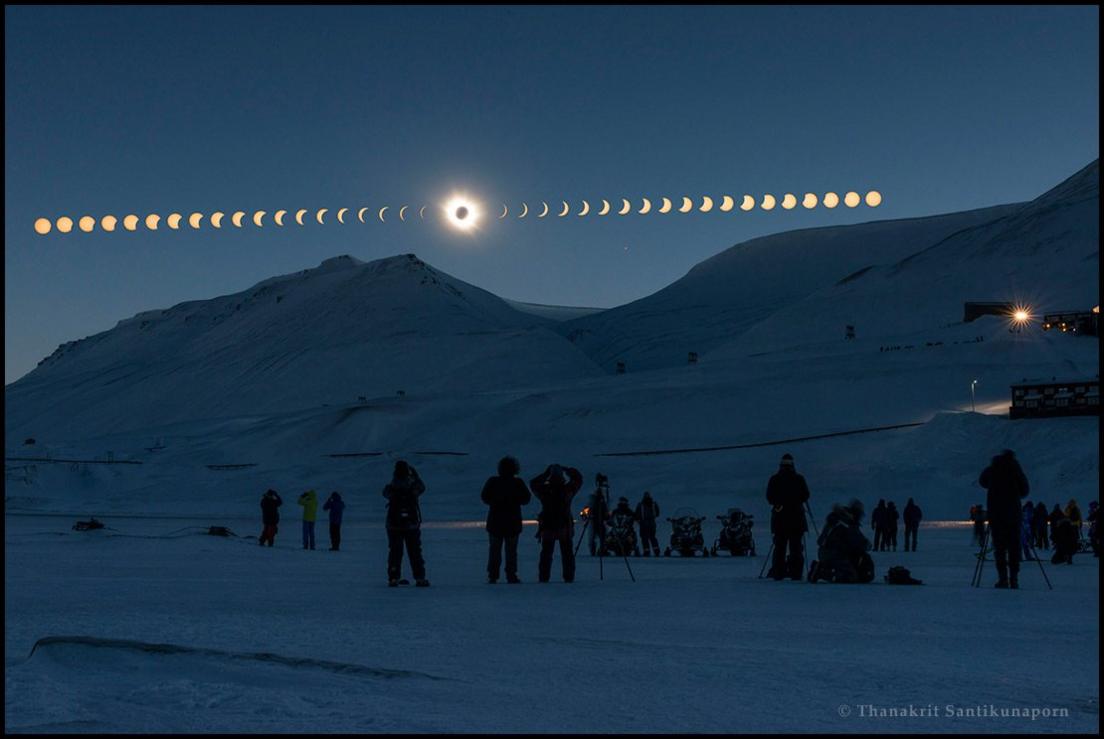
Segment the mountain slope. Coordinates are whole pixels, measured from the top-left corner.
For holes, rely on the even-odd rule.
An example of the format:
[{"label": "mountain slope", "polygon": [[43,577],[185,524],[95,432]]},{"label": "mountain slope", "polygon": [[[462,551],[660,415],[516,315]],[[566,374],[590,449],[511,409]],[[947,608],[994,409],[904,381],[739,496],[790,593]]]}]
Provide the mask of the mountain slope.
[{"label": "mountain slope", "polygon": [[758,238],[730,248],[695,266],[687,275],[657,293],[624,306],[562,324],[559,328],[600,365],[610,369],[617,360],[627,361],[630,371],[685,364],[689,350],[704,353],[724,342],[733,339],[773,313],[858,270],[907,256],[958,231],[1014,211],[1017,206],[1001,206],[974,211],[916,219],[875,222],[856,225],[794,231]]},{"label": "mountain slope", "polygon": [[213,299],[183,303],[170,309],[145,312],[120,322],[114,329],[62,346],[25,377],[6,388],[8,434],[83,436],[216,416],[263,414],[325,404],[356,402],[358,396],[392,395],[399,389],[412,394],[485,389],[590,376],[600,371],[566,340],[547,328],[549,320],[516,311],[496,296],[437,271],[414,256],[408,255],[364,263],[347,256],[326,260],[317,268],[266,280],[245,291]]}]

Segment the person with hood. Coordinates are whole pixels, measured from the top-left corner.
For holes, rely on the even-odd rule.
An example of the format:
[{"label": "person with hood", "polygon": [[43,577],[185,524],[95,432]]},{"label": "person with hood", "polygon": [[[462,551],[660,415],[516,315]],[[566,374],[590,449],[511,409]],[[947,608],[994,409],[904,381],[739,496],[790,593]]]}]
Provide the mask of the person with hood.
[{"label": "person with hood", "polygon": [[885,525],[886,503],[884,499],[880,499],[871,515],[871,526],[873,533],[873,551],[882,551],[885,547]]},{"label": "person with hood", "polygon": [[1047,508],[1043,502],[1039,501],[1036,505],[1033,512],[1032,521],[1034,536],[1034,545],[1036,549],[1049,549],[1049,545],[1047,533],[1048,517]]},{"label": "person with hood", "polygon": [[596,556],[600,550],[605,551],[606,523],[609,517],[608,502],[608,479],[603,473],[596,473],[596,486],[588,501],[587,512],[587,518],[589,530],[588,539],[588,547],[591,556]]},{"label": "person with hood", "polygon": [[542,504],[542,510],[538,516],[539,526],[538,536],[541,541],[539,565],[539,581],[544,584],[550,580],[552,560],[557,542],[560,546],[563,580],[567,583],[573,582],[575,574],[575,562],[572,544],[573,532],[573,520],[571,501],[582,485],[583,477],[577,469],[571,467],[565,468],[558,464],[551,464],[542,473],[531,480],[529,485],[532,492]]},{"label": "person with hood", "polygon": [[1056,522],[1066,517],[1059,504],[1055,503],[1054,507],[1050,512],[1049,521],[1050,519],[1050,534],[1051,540],[1053,543],[1054,527]]},{"label": "person with hood", "polygon": [[279,508],[282,504],[282,500],[276,490],[270,489],[262,497],[260,504],[262,515],[263,531],[259,539],[259,545],[263,546],[267,543],[270,548],[274,545],[274,538],[277,532],[279,520]]},{"label": "person with hood", "polygon": [[804,477],[796,472],[792,455],[786,453],[781,460],[779,470],[769,479],[766,497],[772,506],[771,527],[774,549],[770,576],[781,581],[787,574],[794,580],[802,580],[804,570],[803,537],[808,528],[805,513],[805,507],[810,496]]},{"label": "person with hood", "polygon": [[1098,523],[1099,504],[1096,500],[1089,503],[1089,512],[1086,519],[1090,525],[1089,533],[1090,543],[1094,557],[1100,557],[1101,541],[1101,534]]},{"label": "person with hood", "polygon": [[522,506],[530,502],[531,494],[524,482],[517,476],[520,471],[520,465],[517,459],[507,455],[498,462],[497,476],[487,478],[481,494],[482,502],[489,506],[486,524],[489,540],[489,552],[487,568],[489,583],[494,584],[499,578],[503,548],[505,548],[505,573],[508,584],[517,584],[521,582],[517,574],[517,549],[519,537],[523,529]]},{"label": "person with hood", "polygon": [[1078,550],[1079,539],[1076,528],[1070,518],[1063,514],[1055,519],[1052,514],[1051,536],[1053,544],[1054,553],[1051,560],[1053,564],[1067,563],[1073,565],[1073,556]]},{"label": "person with hood", "polygon": [[903,519],[905,530],[905,546],[904,551],[910,551],[910,539],[911,541],[911,551],[916,552],[918,528],[922,518],[922,510],[914,502],[912,498],[909,498],[903,511]]},{"label": "person with hood", "polygon": [[386,527],[389,547],[387,567],[388,585],[392,587],[406,583],[401,577],[404,546],[417,587],[426,587],[430,584],[426,577],[420,532],[421,515],[418,498],[425,490],[425,486],[414,467],[403,460],[397,460],[394,466],[392,479],[384,488],[382,494],[387,501]]},{"label": "person with hood", "polygon": [[883,535],[883,545],[887,550],[892,546],[892,551],[896,552],[898,525],[900,515],[894,502],[890,501],[887,506],[884,516],[884,524],[885,532]]},{"label": "person with hood", "polygon": [[1020,501],[1029,494],[1029,483],[1012,450],[1006,449],[992,459],[990,465],[983,470],[979,478],[979,484],[987,490],[987,502],[989,527],[998,575],[997,588],[1018,588],[1018,577],[1020,561],[1020,540],[1021,514]]},{"label": "person with hood", "polygon": [[329,511],[329,531],[331,544],[330,551],[339,551],[340,547],[341,533],[341,526],[345,504],[339,492],[334,491],[324,504],[322,509]]},{"label": "person with hood", "polygon": [[297,501],[298,504],[303,507],[302,531],[303,541],[303,549],[315,550],[315,526],[317,507],[318,504],[316,492],[312,489],[300,495]]},{"label": "person with hood", "polygon": [[[628,554],[627,547],[635,538],[634,524],[635,520],[635,515],[633,510],[630,506],[627,498],[622,496],[619,500],[618,505],[610,515],[611,526],[615,525],[624,532],[624,539],[616,542],[617,547],[621,549],[623,554]],[[639,556],[639,544],[634,544],[633,556]]]},{"label": "person with hood", "polygon": [[870,583],[874,578],[874,563],[869,554],[871,543],[860,530],[864,513],[863,504],[854,498],[847,506],[836,504],[828,515],[823,529],[818,538],[818,558],[810,568],[808,580],[811,584],[821,580],[837,583]]},{"label": "person with hood", "polygon": [[1034,515],[1034,506],[1030,501],[1026,501],[1021,509],[1022,513],[1021,524],[1021,544],[1023,557],[1023,561],[1030,561],[1034,559],[1032,552],[1034,538],[1032,528],[1032,523]]},{"label": "person with hood", "polygon": [[1068,503],[1064,512],[1076,529],[1079,539],[1082,537],[1082,514],[1076,500],[1072,499]]},{"label": "person with hood", "polygon": [[640,533],[644,557],[648,557],[650,550],[654,550],[655,556],[660,556],[660,549],[657,537],[657,529],[656,525],[660,512],[658,504],[652,497],[650,491],[645,491],[642,500],[636,507],[634,514],[635,519],[639,522]]}]

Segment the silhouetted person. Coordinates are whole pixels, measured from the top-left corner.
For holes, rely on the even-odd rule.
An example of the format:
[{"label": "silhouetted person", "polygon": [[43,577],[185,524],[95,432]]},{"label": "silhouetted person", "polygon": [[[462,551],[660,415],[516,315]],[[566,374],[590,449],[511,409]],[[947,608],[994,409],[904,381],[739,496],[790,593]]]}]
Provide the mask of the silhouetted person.
[{"label": "silhouetted person", "polygon": [[649,491],[645,491],[642,500],[635,508],[635,519],[639,522],[641,542],[644,557],[648,557],[650,549],[654,550],[655,556],[660,556],[660,548],[658,543],[656,522],[660,514],[660,509],[657,502],[653,499]]},{"label": "silhouetted person", "polygon": [[1047,532],[1049,519],[1046,507],[1044,503],[1040,501],[1035,505],[1032,518],[1032,522],[1035,548],[1044,550],[1049,549],[1049,542]]},{"label": "silhouetted person", "polygon": [[898,524],[900,518],[900,514],[896,508],[895,503],[891,501],[888,504],[884,515],[885,527],[885,533],[883,536],[883,545],[887,550],[892,546],[892,551],[896,551],[897,542]]},{"label": "silhouetted person", "polygon": [[1056,503],[1051,511],[1049,516],[1050,524],[1050,533],[1052,542],[1053,542],[1054,526],[1055,522],[1066,517],[1066,516],[1059,504]]},{"label": "silhouetted person", "polygon": [[345,504],[339,492],[334,491],[324,504],[322,509],[329,512],[329,532],[331,545],[330,551],[339,551],[341,538],[341,528]]},{"label": "silhouetted person", "polygon": [[517,545],[523,527],[522,506],[531,501],[531,494],[524,482],[517,476],[520,471],[520,464],[516,458],[507,455],[498,462],[497,476],[487,478],[481,494],[481,499],[489,507],[486,524],[489,540],[489,551],[487,569],[489,583],[496,583],[499,577],[503,548],[505,548],[505,572],[508,583],[516,584],[521,582],[517,574]]},{"label": "silhouetted person", "polygon": [[1101,541],[1101,533],[1098,522],[1099,520],[1099,505],[1097,501],[1091,501],[1089,504],[1089,511],[1086,519],[1090,525],[1089,531],[1090,543],[1094,557],[1100,557]]},{"label": "silhouetted person", "polygon": [[315,526],[317,507],[318,504],[316,492],[312,489],[300,495],[297,502],[303,509],[302,529],[303,549],[315,550]]},{"label": "silhouetted person", "polygon": [[1021,542],[1023,561],[1030,561],[1034,559],[1032,552],[1033,545],[1032,524],[1034,513],[1034,506],[1030,501],[1026,501],[1021,508]]},{"label": "silhouetted person", "polygon": [[1071,499],[1067,505],[1065,512],[1066,515],[1077,530],[1078,537],[1080,540],[1082,533],[1082,514],[1076,500]]},{"label": "silhouetted person", "polygon": [[804,568],[803,536],[807,529],[805,506],[810,496],[805,478],[796,472],[793,457],[787,453],[781,459],[779,470],[770,478],[767,488],[767,499],[772,506],[771,527],[774,549],[770,576],[777,580],[781,580],[788,575],[795,580],[802,580]]},{"label": "silhouetted person", "polygon": [[589,530],[588,537],[588,546],[590,555],[594,556],[605,549],[605,540],[607,532],[606,523],[609,517],[608,502],[608,481],[605,475],[598,473],[596,477],[596,487],[589,499],[587,517]]},{"label": "silhouetted person", "polygon": [[885,547],[885,526],[886,502],[881,498],[871,514],[871,526],[873,534],[873,551],[882,551]]},{"label": "silhouetted person", "polygon": [[853,499],[847,506],[834,505],[818,538],[818,558],[810,568],[809,581],[814,583],[820,580],[839,583],[870,583],[874,577],[874,564],[869,554],[871,543],[861,532],[861,525],[864,513],[862,502]]},{"label": "silhouetted person", "polygon": [[[631,546],[633,556],[639,556],[639,548],[635,541],[635,533],[634,528],[635,514],[626,497],[621,497],[616,508],[610,513],[611,531],[607,534],[618,537],[616,543],[618,549],[623,555],[628,555]],[[613,534],[614,530],[619,531],[618,535]]]},{"label": "silhouetted person", "polygon": [[1052,517],[1051,535],[1054,553],[1051,561],[1055,564],[1066,563],[1073,564],[1073,555],[1078,551],[1078,538],[1077,531],[1071,519],[1063,513],[1056,520]]},{"label": "silhouetted person", "polygon": [[383,497],[388,500],[386,525],[389,547],[388,566],[388,586],[398,586],[400,582],[404,546],[406,551],[417,586],[424,587],[429,585],[426,575],[420,533],[421,518],[419,497],[425,490],[425,486],[414,467],[403,460],[395,462],[392,481],[383,488]]},{"label": "silhouetted person", "polygon": [[276,490],[270,489],[262,496],[260,503],[262,514],[263,531],[259,540],[259,545],[268,544],[271,548],[274,544],[274,538],[277,532],[279,520],[279,508],[282,504],[282,500]]},{"label": "silhouetted person", "polygon": [[994,457],[989,465],[980,475],[979,484],[987,490],[988,521],[998,574],[997,588],[1018,588],[1018,576],[1020,561],[1020,540],[1021,514],[1020,501],[1030,493],[1028,481],[1012,450],[1005,449],[1002,453]]},{"label": "silhouetted person", "polygon": [[582,485],[583,479],[581,473],[575,468],[564,468],[558,464],[552,464],[542,473],[530,481],[530,488],[543,506],[538,518],[541,547],[539,565],[539,582],[549,582],[555,546],[559,542],[563,577],[564,582],[573,582],[575,574],[575,562],[572,544],[573,532],[573,518],[571,508],[571,501]]},{"label": "silhouetted person", "polygon": [[905,534],[905,551],[910,551],[910,540],[911,542],[911,551],[916,552],[917,542],[918,528],[922,518],[922,510],[914,502],[912,498],[909,498],[903,512],[903,518]]}]

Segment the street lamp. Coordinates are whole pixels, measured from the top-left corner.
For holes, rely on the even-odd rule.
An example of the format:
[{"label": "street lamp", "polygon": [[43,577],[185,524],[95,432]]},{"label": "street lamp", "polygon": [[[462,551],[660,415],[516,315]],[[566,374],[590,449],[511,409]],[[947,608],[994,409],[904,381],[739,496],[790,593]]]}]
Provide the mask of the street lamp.
[{"label": "street lamp", "polygon": [[972,412],[976,412],[975,401],[975,387],[979,380],[975,379],[971,383],[971,406]]}]

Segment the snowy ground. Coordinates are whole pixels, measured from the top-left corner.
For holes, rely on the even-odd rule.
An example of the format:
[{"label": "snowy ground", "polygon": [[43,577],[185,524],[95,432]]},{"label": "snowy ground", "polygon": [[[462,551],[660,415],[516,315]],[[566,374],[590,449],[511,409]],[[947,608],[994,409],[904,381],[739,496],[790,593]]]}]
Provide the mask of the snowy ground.
[{"label": "snowy ground", "polygon": [[[1098,559],[1080,555],[1073,566],[1046,566],[1055,589],[1049,592],[1035,563],[1025,563],[1021,591],[994,591],[991,564],[982,589],[969,588],[975,554],[968,529],[955,525],[923,527],[919,553],[879,554],[877,583],[862,587],[757,580],[762,558],[631,559],[635,584],[620,560],[606,560],[601,582],[596,560],[581,556],[577,583],[560,584],[557,560],[552,584],[536,584],[536,545],[528,528],[521,542],[521,586],[484,584],[485,535],[478,524],[428,524],[423,532],[431,589],[387,588],[384,581],[385,537],[378,523],[349,523],[341,553],[331,552],[321,523],[318,552],[300,550],[295,516],[285,516],[275,549],[200,534],[151,539],[192,525],[225,524],[242,534],[256,534],[254,519],[111,518],[113,532],[72,533],[70,517],[8,514],[5,551],[5,730],[14,732],[123,731],[332,732],[336,731],[593,732],[1096,732],[1099,727]],[[1067,711],[1059,717],[946,717],[948,707]],[[175,645],[200,651],[158,652],[134,645],[104,646],[63,641],[32,648],[39,639],[63,636]],[[921,587],[887,587],[880,578],[892,564],[904,564],[926,583]],[[941,712],[929,717],[866,717],[867,707],[909,709]],[[757,528],[761,554],[769,544]]]}]

